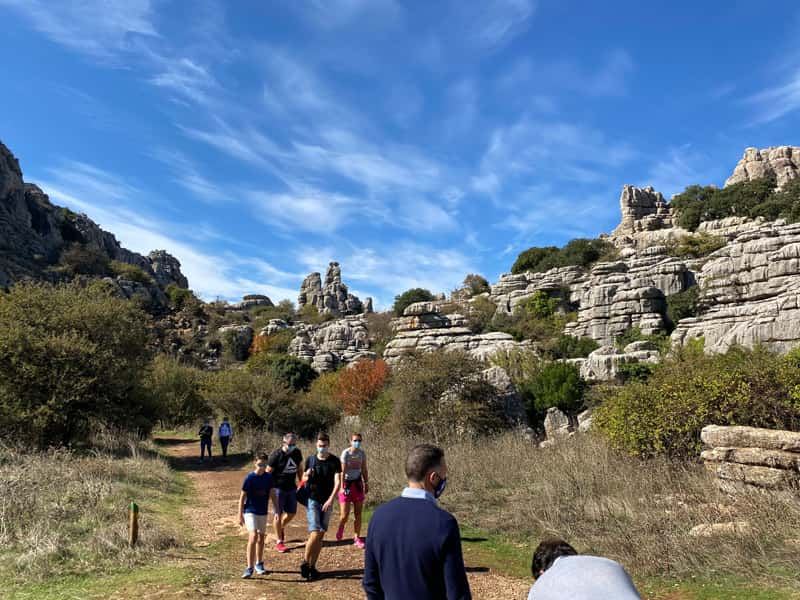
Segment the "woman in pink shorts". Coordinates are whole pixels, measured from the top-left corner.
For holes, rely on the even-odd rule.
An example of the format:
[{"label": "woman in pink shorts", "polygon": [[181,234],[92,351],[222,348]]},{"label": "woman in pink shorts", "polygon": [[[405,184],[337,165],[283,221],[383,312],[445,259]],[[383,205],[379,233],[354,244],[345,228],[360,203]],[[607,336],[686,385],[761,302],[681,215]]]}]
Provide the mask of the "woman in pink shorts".
[{"label": "woman in pink shorts", "polygon": [[366,546],[360,535],[363,505],[368,488],[368,476],[366,455],[362,448],[362,435],[354,432],[351,436],[351,446],[343,451],[340,458],[342,466],[342,488],[339,493],[340,511],[340,521],[336,536],[336,540],[342,540],[344,533],[344,528],[349,516],[351,503],[354,510],[354,545],[362,550]]}]

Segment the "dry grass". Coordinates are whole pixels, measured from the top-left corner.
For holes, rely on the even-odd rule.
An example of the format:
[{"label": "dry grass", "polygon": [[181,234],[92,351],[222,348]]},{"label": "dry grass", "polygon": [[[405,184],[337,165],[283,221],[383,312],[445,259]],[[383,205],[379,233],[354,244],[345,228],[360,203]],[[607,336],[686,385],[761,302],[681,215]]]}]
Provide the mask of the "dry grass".
[{"label": "dry grass", "polygon": [[[540,449],[520,435],[507,434],[487,439],[461,439],[445,446],[449,473],[447,490],[441,501],[464,524],[528,543],[531,550],[545,535],[557,535],[570,541],[579,551],[612,557],[624,563],[637,577],[666,576],[672,577],[713,576],[720,573],[762,576],[775,572],[800,573],[800,499],[755,491],[732,497],[721,493],[701,465],[654,460],[643,461],[614,451],[601,439],[586,434],[568,439],[552,448]],[[396,496],[405,484],[403,465],[407,450],[414,442],[394,434],[365,431],[365,448],[369,456],[371,503],[379,503]],[[689,537],[689,530],[697,524],[747,520],[751,529],[735,534],[705,538]],[[347,432],[332,432],[333,446],[346,443]]]},{"label": "dry grass", "polygon": [[[177,545],[177,525],[170,516],[177,514],[169,504],[170,498],[183,492],[166,462],[137,445],[126,442],[119,445],[128,448],[127,457],[119,453],[95,452],[90,455],[79,455],[64,448],[37,453],[26,453],[0,445],[0,571],[21,582],[70,573],[90,573],[142,563],[150,559],[155,553]],[[133,550],[127,546],[128,505],[133,498],[142,504],[139,545]]]}]

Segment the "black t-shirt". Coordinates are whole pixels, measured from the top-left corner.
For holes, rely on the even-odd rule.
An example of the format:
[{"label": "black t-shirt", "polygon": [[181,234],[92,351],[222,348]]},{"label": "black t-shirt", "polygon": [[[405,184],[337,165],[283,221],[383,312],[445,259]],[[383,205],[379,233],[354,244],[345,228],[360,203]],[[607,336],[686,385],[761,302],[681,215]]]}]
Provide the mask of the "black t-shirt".
[{"label": "black t-shirt", "polygon": [[[333,454],[329,454],[327,459],[321,461],[318,456],[314,456],[314,466],[309,481],[309,497],[318,502],[323,503],[327,501],[333,492],[335,475],[342,470],[340,459]],[[309,469],[309,458],[306,462],[304,471]]]},{"label": "black t-shirt", "polygon": [[281,490],[288,491],[296,488],[298,471],[302,464],[302,454],[297,447],[290,453],[285,453],[281,447],[270,455],[268,461],[268,465],[272,470],[273,477],[275,482],[275,487]]},{"label": "black t-shirt", "polygon": [[206,439],[210,440],[213,435],[213,428],[209,425],[203,425],[200,429],[199,434],[202,439]]}]

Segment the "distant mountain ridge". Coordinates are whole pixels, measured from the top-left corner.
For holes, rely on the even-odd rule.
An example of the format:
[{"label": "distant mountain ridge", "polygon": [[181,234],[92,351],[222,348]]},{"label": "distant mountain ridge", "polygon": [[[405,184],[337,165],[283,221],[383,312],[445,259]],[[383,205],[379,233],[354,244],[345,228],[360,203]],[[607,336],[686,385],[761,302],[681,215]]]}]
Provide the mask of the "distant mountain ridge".
[{"label": "distant mountain ridge", "polygon": [[108,261],[115,261],[140,268],[162,291],[171,284],[188,289],[188,281],[181,271],[179,260],[164,250],[155,250],[145,257],[121,246],[113,234],[102,229],[85,214],[78,214],[51,203],[47,195],[36,185],[24,182],[19,162],[9,149],[0,141],[0,288],[7,287],[17,281],[28,279],[57,281],[63,277],[55,268],[67,250],[77,247]]}]

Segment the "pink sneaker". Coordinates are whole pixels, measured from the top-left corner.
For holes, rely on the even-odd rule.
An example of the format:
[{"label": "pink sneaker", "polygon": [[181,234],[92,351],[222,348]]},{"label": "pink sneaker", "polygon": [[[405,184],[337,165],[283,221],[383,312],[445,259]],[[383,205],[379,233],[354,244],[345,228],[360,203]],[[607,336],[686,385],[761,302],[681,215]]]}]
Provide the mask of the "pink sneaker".
[{"label": "pink sneaker", "polygon": [[282,553],[284,553],[288,551],[288,547],[281,541],[280,541],[276,543],[276,548],[277,552]]},{"label": "pink sneaker", "polygon": [[357,548],[361,549],[365,549],[365,544],[362,538],[358,536],[357,535],[354,539],[354,544]]},{"label": "pink sneaker", "polygon": [[343,525],[338,528],[336,535],[336,539],[337,541],[341,541],[343,539],[344,527]]}]

